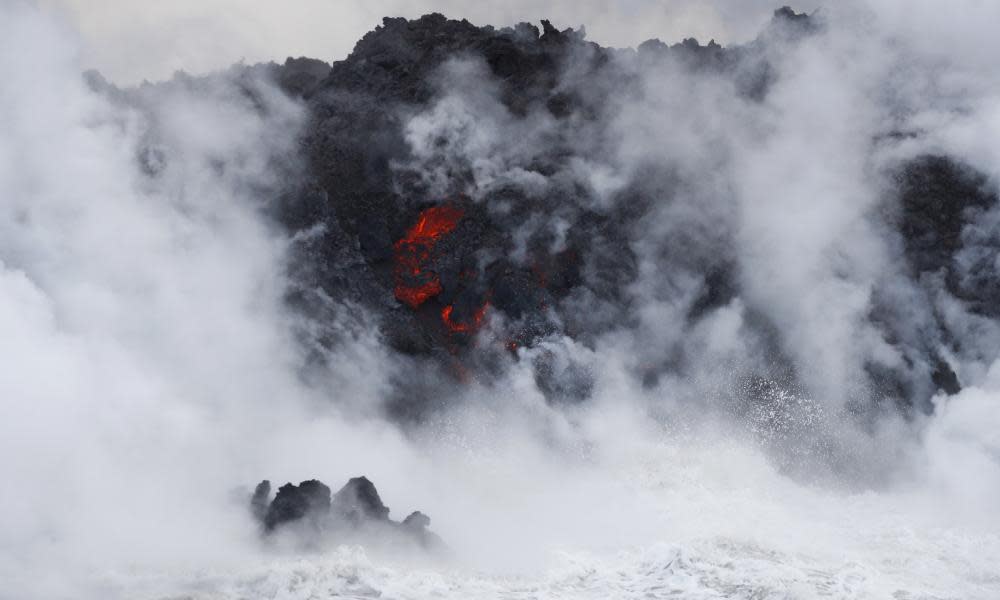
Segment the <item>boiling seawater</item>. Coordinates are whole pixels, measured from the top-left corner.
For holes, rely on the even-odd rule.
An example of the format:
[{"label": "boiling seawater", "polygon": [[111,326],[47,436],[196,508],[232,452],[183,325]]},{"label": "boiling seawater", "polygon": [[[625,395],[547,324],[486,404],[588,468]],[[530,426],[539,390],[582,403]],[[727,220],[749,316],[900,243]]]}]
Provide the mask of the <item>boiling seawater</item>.
[{"label": "boiling seawater", "polygon": [[[504,599],[715,598],[776,599],[797,598],[991,599],[1000,597],[1000,520],[971,508],[962,512],[963,500],[914,481],[889,491],[846,491],[799,483],[776,471],[768,457],[741,444],[674,440],[645,445],[593,468],[579,468],[548,486],[538,480],[520,490],[504,515],[504,497],[493,503],[467,489],[465,501],[481,503],[481,515],[473,508],[453,512],[462,523],[450,523],[447,510],[437,513],[435,523],[454,548],[448,560],[383,554],[357,546],[333,546],[321,552],[279,552],[269,548],[237,565],[158,572],[108,573],[99,583],[111,595],[130,598],[255,599],[375,598],[392,599]],[[517,467],[490,469],[502,498],[504,487],[515,483]],[[537,468],[524,466],[524,477],[537,477]],[[536,505],[540,522],[532,523],[530,505]],[[561,514],[558,503],[578,499]]]}]

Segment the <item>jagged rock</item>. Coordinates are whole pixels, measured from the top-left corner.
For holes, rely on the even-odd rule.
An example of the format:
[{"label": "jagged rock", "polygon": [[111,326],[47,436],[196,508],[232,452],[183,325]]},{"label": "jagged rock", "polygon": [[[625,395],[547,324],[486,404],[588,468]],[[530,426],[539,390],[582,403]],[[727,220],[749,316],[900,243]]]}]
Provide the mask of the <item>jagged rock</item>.
[{"label": "jagged rock", "polygon": [[406,517],[401,524],[401,528],[417,539],[422,547],[429,549],[442,549],[444,545],[440,537],[428,530],[431,519],[417,510]]},{"label": "jagged rock", "polygon": [[304,532],[299,528],[299,533],[331,537],[336,540],[338,536],[375,529],[382,534],[393,532],[417,543],[425,549],[440,550],[445,547],[441,539],[427,529],[431,519],[419,511],[412,512],[402,523],[389,519],[389,508],[384,505],[374,484],[364,476],[351,478],[337,493],[331,496],[331,489],[318,480],[303,481],[298,486],[288,483],[280,487],[273,501],[268,504],[271,483],[266,479],[257,485],[249,503],[252,515],[260,523],[265,534],[270,534],[284,526],[298,523],[311,525]]},{"label": "jagged rock", "polygon": [[281,67],[276,67],[276,81],[289,95],[297,97],[306,97],[328,76],[332,66],[324,61],[305,57],[294,58],[289,57]]},{"label": "jagged rock", "polygon": [[271,503],[264,517],[263,523],[266,530],[270,531],[282,524],[303,519],[319,520],[329,513],[331,504],[331,489],[317,480],[309,480],[301,483],[297,486],[288,483],[280,487],[275,498]]},{"label": "jagged rock", "polygon": [[788,23],[806,29],[812,28],[816,26],[815,22],[807,13],[797,13],[790,7],[786,5],[774,11],[773,16],[775,21]]},{"label": "jagged rock", "polygon": [[430,523],[430,518],[417,510],[406,517],[403,522],[402,525],[409,528],[421,530],[426,528]]},{"label": "jagged rock", "polygon": [[374,485],[364,476],[350,479],[346,485],[337,492],[333,499],[333,508],[353,521],[375,520],[380,521],[387,521],[390,510],[383,503]]},{"label": "jagged rock", "polygon": [[[925,155],[907,162],[896,175],[899,185],[900,213],[897,223],[905,245],[906,255],[916,275],[942,273],[949,290],[958,297],[969,302],[972,309],[994,317],[1000,316],[1000,274],[989,264],[1000,247],[1000,241],[969,228],[979,222],[986,211],[998,207],[998,196],[990,187],[986,177],[970,166],[941,155]],[[964,255],[987,256],[983,269],[977,269],[974,264],[960,264],[966,248],[972,250]],[[975,252],[975,245],[985,246],[980,252]]]}]

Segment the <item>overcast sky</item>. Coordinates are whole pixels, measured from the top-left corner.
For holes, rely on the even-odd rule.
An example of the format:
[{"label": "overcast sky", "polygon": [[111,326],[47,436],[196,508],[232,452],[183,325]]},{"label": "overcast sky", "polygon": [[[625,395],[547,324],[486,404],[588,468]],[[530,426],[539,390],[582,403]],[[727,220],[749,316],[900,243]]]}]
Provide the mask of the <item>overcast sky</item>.
[{"label": "overcast sky", "polygon": [[[344,58],[359,38],[380,23],[382,16],[415,17],[435,10],[453,18],[466,18],[479,25],[490,24],[500,26],[549,18],[557,28],[587,26],[588,38],[606,45],[631,46],[655,36],[670,43],[692,35],[704,43],[713,38],[722,43],[742,42],[752,38],[783,0],[477,0],[99,0],[38,0],[43,6],[63,14],[82,39],[82,66],[100,69],[109,78],[122,84],[166,77],[179,68],[196,73],[222,67],[242,59],[251,62],[303,55],[332,60]],[[794,3],[797,10],[813,11],[819,0],[806,0]]]}]

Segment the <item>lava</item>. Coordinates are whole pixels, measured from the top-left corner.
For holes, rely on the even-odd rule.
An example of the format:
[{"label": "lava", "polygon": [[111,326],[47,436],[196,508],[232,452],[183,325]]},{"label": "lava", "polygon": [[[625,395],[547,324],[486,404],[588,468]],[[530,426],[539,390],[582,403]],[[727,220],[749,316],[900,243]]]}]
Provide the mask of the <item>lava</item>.
[{"label": "lava", "polygon": [[442,289],[440,282],[435,276],[433,279],[423,284],[416,286],[397,285],[395,289],[395,297],[406,304],[415,309],[425,302],[429,299],[436,296],[441,293]]},{"label": "lava", "polygon": [[466,323],[453,321],[451,317],[453,310],[453,305],[449,305],[444,307],[441,312],[442,321],[449,331],[453,333],[469,333],[475,330],[480,326],[482,321],[489,306],[489,302],[486,302],[473,314],[471,322]]},{"label": "lava", "polygon": [[422,212],[416,224],[409,230],[404,238],[397,243],[397,247],[402,244],[428,244],[432,245],[442,236],[454,230],[464,213],[462,209],[447,205],[442,205],[429,208]]},{"label": "lava", "polygon": [[447,205],[442,205],[429,208],[423,211],[416,222],[394,246],[396,265],[395,271],[396,283],[394,292],[397,299],[415,309],[431,298],[441,293],[442,289],[438,275],[426,267],[431,258],[431,252],[441,237],[454,230],[465,213],[462,209]]}]

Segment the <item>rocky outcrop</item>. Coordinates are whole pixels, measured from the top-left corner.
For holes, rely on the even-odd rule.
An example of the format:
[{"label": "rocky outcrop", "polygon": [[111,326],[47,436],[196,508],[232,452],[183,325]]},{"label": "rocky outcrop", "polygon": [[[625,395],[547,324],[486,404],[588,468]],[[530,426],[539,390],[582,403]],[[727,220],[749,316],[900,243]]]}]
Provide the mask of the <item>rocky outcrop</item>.
[{"label": "rocky outcrop", "polygon": [[384,505],[373,483],[363,476],[350,479],[337,493],[331,494],[330,488],[318,480],[308,480],[297,485],[287,483],[279,488],[274,498],[270,499],[270,482],[266,480],[259,483],[250,499],[251,513],[260,524],[265,535],[270,535],[287,528],[305,537],[337,540],[365,533],[414,542],[424,549],[435,551],[442,550],[444,546],[440,538],[428,530],[430,518],[417,510],[400,522],[389,519],[389,508]]},{"label": "rocky outcrop", "polygon": [[331,508],[330,488],[316,480],[302,481],[298,486],[288,483],[280,487],[274,499],[268,507],[263,519],[263,524],[266,530],[270,531],[282,524],[305,519],[317,522],[330,512]]}]

